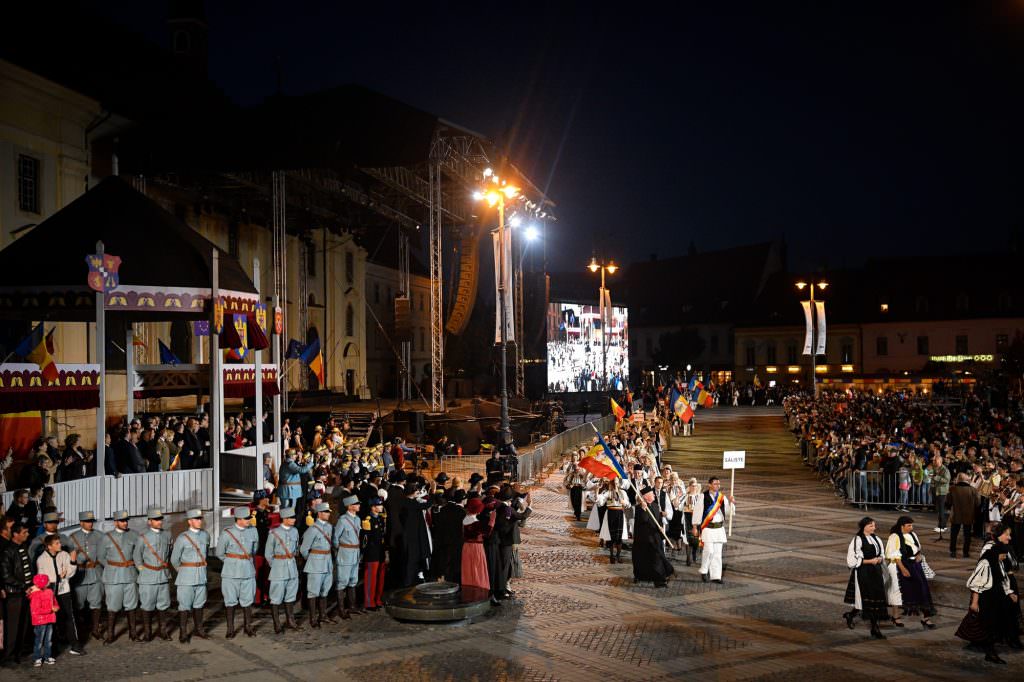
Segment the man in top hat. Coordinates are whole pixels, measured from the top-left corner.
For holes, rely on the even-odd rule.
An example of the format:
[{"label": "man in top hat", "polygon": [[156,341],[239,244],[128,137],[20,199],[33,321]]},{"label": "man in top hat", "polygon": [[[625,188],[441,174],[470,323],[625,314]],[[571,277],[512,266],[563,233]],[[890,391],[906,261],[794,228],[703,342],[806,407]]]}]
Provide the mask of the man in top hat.
[{"label": "man in top hat", "polygon": [[168,560],[171,548],[170,535],[162,530],[163,520],[162,510],[155,508],[149,511],[147,515],[148,529],[139,536],[140,542],[136,544],[133,559],[139,572],[138,576],[139,596],[143,613],[145,641],[152,641],[154,637],[152,627],[154,610],[158,611],[157,633],[163,640],[171,640],[170,625],[165,616],[170,604],[169,578],[170,574]]},{"label": "man in top hat", "polygon": [[513,594],[508,588],[508,580],[511,576],[513,559],[513,546],[518,543],[519,535],[517,531],[520,523],[526,520],[532,513],[532,509],[527,508],[523,511],[518,511],[516,503],[516,497],[511,486],[505,486],[498,494],[497,498],[499,503],[495,508],[495,528],[493,534],[498,536],[498,574],[493,582],[495,597],[500,600],[510,598]]},{"label": "man in top hat", "polygon": [[310,612],[310,627],[319,628],[321,619],[331,623],[337,622],[327,614],[326,598],[331,589],[333,567],[331,538],[333,529],[329,521],[331,511],[328,502],[319,502],[314,508],[316,519],[303,535],[300,552],[305,560],[303,571],[306,575],[307,594]]},{"label": "man in top hat", "polygon": [[[186,643],[194,635],[203,639],[210,638],[203,628],[203,610],[207,597],[207,559],[210,543],[210,535],[202,529],[203,521],[202,509],[190,509],[185,514],[188,529],[176,537],[171,554],[170,561],[177,573],[175,581],[179,612],[179,642]],[[193,632],[188,634],[188,616],[191,611],[193,618]]]},{"label": "man in top hat", "polygon": [[107,629],[104,644],[109,644],[115,641],[115,631],[117,616],[122,610],[127,611],[129,637],[131,641],[137,641],[135,610],[138,606],[137,569],[133,559],[140,536],[128,528],[129,513],[125,510],[120,510],[113,513],[115,529],[105,534],[96,560],[103,566],[102,574],[107,612]]},{"label": "man in top hat", "polygon": [[[33,566],[44,550],[44,540],[47,535],[59,534],[58,528],[60,519],[58,512],[48,512],[43,515],[43,522],[44,530],[31,540],[28,549],[29,558]],[[62,537],[62,541],[61,548],[69,552],[74,548],[67,544],[67,540]]]},{"label": "man in top hat", "polygon": [[300,464],[295,461],[296,451],[292,449],[285,449],[285,458],[280,467],[278,495],[282,508],[295,506],[297,500],[303,497],[305,492],[302,487],[301,477],[308,474],[312,471],[313,466],[312,462]]},{"label": "man in top hat", "polygon": [[392,561],[392,565],[404,587],[412,586],[427,576],[429,569],[429,562],[431,554],[430,534],[423,514],[431,505],[430,497],[424,486],[423,479],[416,477],[406,483],[404,494],[397,507],[397,524],[401,529],[400,548],[401,546],[400,562]]},{"label": "man in top hat", "polygon": [[384,501],[381,497],[375,497],[368,500],[369,512],[363,519],[361,526],[361,543],[363,547],[364,573],[364,607],[372,611],[376,611],[383,606],[382,597],[384,586],[386,564],[385,559],[386,544],[385,539],[385,530],[386,520],[382,513]]},{"label": "man in top hat", "polygon": [[361,506],[357,496],[349,495],[342,500],[345,511],[334,526],[332,543],[336,551],[336,575],[335,584],[338,613],[342,619],[349,619],[350,613],[361,614],[366,612],[358,607],[356,593],[360,560],[361,539],[360,535],[361,523],[358,514]]},{"label": "man in top hat", "polygon": [[[294,608],[298,593],[299,579],[296,557],[299,544],[299,536],[295,526],[295,509],[291,507],[280,510],[281,526],[269,530],[264,555],[270,566],[269,579],[269,596],[275,634],[281,634],[286,626],[298,631],[302,629],[296,621],[294,615]],[[286,619],[284,624],[281,623],[280,608],[283,603]]]},{"label": "man in top hat", "polygon": [[103,600],[102,565],[96,560],[100,553],[103,534],[94,531],[96,517],[92,511],[79,512],[79,529],[67,536],[77,564],[77,570],[72,582],[76,610],[80,613],[90,611],[91,632],[94,639],[102,638],[101,615]]},{"label": "man in top hat", "polygon": [[656,498],[656,490],[648,486],[643,486],[637,496],[637,508],[634,517],[634,541],[631,549],[634,579],[654,582],[655,587],[665,587],[667,579],[675,571],[665,555],[660,507]]},{"label": "man in top hat", "polygon": [[444,503],[432,517],[433,527],[432,531],[433,549],[431,564],[432,575],[436,578],[442,578],[450,582],[459,583],[461,574],[461,561],[464,538],[462,528],[466,513],[462,505],[466,498],[465,491],[460,488],[453,490]]},{"label": "man in top hat", "polygon": [[243,610],[243,630],[247,636],[254,636],[255,632],[252,628],[252,606],[255,598],[256,586],[256,574],[253,558],[258,546],[258,532],[249,522],[250,512],[248,506],[233,508],[234,526],[223,529],[217,543],[216,554],[223,562],[221,574],[221,590],[226,608],[227,630],[226,638],[231,639],[235,637],[236,633],[234,622],[235,609],[240,605]]}]

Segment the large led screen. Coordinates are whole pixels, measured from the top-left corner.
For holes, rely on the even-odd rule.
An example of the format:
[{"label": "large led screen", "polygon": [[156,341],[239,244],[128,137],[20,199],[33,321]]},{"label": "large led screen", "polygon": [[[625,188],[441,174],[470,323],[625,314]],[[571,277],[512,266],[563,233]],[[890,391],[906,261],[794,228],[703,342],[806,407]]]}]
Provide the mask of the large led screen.
[{"label": "large led screen", "polygon": [[[599,306],[559,302],[553,302],[549,304],[547,318],[547,383],[549,392],[582,392],[603,390],[602,377],[607,376],[609,390],[622,390],[628,380],[628,331],[627,308],[611,307],[608,328],[603,331]],[[607,348],[604,354],[602,344],[607,338]]]}]

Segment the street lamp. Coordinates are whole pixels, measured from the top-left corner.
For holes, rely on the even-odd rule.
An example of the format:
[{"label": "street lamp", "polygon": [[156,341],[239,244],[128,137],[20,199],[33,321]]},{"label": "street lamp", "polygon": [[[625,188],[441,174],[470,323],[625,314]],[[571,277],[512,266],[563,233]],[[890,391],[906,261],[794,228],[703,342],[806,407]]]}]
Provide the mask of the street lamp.
[{"label": "street lamp", "polygon": [[[602,334],[602,390],[608,391],[607,372],[607,321],[611,318],[610,301],[610,294],[605,285],[605,274],[613,275],[619,267],[612,261],[598,263],[597,257],[593,257],[588,267],[592,273],[601,272],[601,283],[599,293],[599,306]],[[606,296],[608,301],[606,306]]]},{"label": "street lamp", "polygon": [[498,444],[499,450],[512,441],[509,414],[507,383],[507,310],[505,295],[506,291],[505,235],[505,201],[516,198],[520,189],[500,179],[489,167],[483,173],[485,180],[489,181],[487,185],[473,194],[474,199],[486,201],[489,206],[498,208],[499,266],[498,288],[500,315],[501,370],[500,419]]},{"label": "street lamp", "polygon": [[823,291],[828,287],[828,283],[824,279],[816,283],[800,281],[796,282],[796,287],[801,291],[809,287],[810,298],[811,322],[811,374],[810,379],[814,398],[818,398],[819,393],[818,383],[816,377],[816,338],[817,326],[815,320],[816,316],[814,303],[815,301],[815,287]]}]

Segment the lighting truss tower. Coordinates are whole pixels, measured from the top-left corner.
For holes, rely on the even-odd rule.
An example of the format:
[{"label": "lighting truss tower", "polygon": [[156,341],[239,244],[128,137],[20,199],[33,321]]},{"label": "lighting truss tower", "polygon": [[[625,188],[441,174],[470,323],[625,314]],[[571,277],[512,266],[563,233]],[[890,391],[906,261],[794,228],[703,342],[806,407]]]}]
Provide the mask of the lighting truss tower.
[{"label": "lighting truss tower", "polygon": [[[400,233],[398,243],[399,251],[398,255],[399,287],[402,297],[410,300],[409,310],[411,311],[411,287],[409,245],[409,237],[404,233]],[[401,360],[402,366],[400,374],[400,399],[404,401],[412,399],[412,384],[411,341],[402,341],[400,345]]]},{"label": "lighting truss tower", "polygon": [[435,413],[443,413],[445,409],[443,376],[444,368],[443,264],[442,260],[443,224],[441,181],[442,176],[441,165],[447,145],[443,145],[438,137],[435,137],[431,150],[429,165],[429,194],[430,198],[429,215],[430,320],[431,366],[431,411]]}]

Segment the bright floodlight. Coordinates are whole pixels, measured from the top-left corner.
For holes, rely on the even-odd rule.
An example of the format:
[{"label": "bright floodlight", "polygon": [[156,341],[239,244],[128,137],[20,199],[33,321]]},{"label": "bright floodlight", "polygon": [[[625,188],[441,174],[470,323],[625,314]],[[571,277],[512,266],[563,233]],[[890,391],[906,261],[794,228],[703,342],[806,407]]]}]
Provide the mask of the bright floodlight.
[{"label": "bright floodlight", "polygon": [[807,283],[802,281],[797,281],[796,285],[798,289],[803,290],[807,285]]},{"label": "bright floodlight", "polygon": [[489,177],[493,174],[493,170],[492,169],[488,167],[483,172],[483,176],[486,177],[484,178]]},{"label": "bright floodlight", "polygon": [[536,225],[531,224],[526,228],[525,232],[525,236],[528,241],[534,241],[538,239],[540,235],[540,232]]},{"label": "bright floodlight", "polygon": [[600,268],[600,267],[596,260],[596,257],[592,257],[592,259],[588,267],[592,271],[590,272],[596,273]]},{"label": "bright floodlight", "polygon": [[515,228],[519,227],[522,223],[522,218],[518,215],[513,215],[509,222],[511,227]]},{"label": "bright floodlight", "polygon": [[605,267],[609,274],[614,274],[618,268],[619,267],[614,264],[614,262],[609,262],[609,264]]},{"label": "bright floodlight", "polygon": [[479,201],[483,199],[484,198],[484,194],[480,191],[475,191],[472,196],[475,201]]},{"label": "bright floodlight", "polygon": [[827,281],[822,281],[818,283],[819,290],[820,289],[824,290],[828,285]]}]

